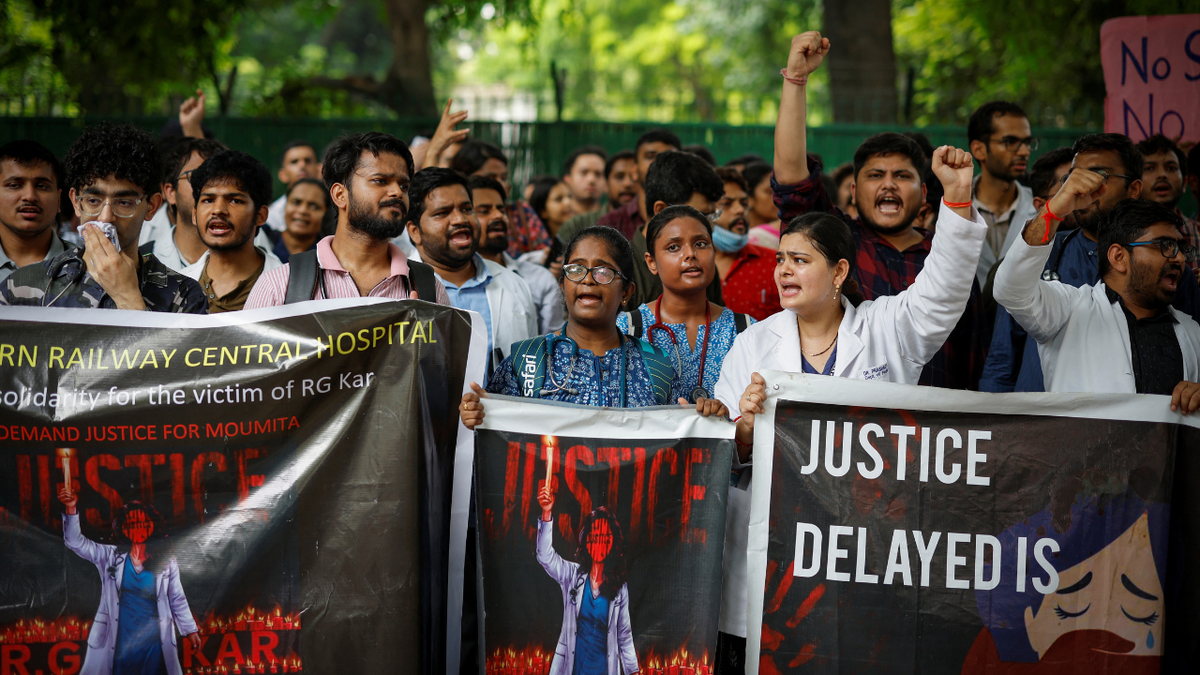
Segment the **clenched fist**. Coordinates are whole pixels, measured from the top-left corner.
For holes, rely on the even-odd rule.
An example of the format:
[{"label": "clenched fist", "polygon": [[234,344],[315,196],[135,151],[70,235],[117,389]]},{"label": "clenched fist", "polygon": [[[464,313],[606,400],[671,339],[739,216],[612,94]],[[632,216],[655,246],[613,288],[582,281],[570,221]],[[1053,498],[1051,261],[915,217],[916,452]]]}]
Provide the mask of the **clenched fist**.
[{"label": "clenched fist", "polygon": [[830,42],[817,31],[809,31],[793,37],[789,54],[786,73],[789,78],[806,80],[808,75],[817,69],[830,49]]},{"label": "clenched fist", "polygon": [[1055,216],[1062,218],[1074,211],[1085,209],[1098,200],[1105,194],[1106,190],[1107,175],[1082,168],[1074,168],[1069,173],[1066,181],[1055,196],[1049,201],[1048,206],[1050,210]]},{"label": "clenched fist", "polygon": [[971,193],[973,173],[973,161],[971,155],[965,151],[948,145],[936,148],[931,159],[933,172],[937,177],[943,186],[945,201],[953,203],[965,203],[971,201]]}]

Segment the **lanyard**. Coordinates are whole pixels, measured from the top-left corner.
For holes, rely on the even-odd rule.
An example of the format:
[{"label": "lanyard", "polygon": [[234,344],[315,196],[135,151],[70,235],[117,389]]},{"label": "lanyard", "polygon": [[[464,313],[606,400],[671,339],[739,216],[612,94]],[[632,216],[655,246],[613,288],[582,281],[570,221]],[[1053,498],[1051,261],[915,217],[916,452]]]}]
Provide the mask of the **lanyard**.
[{"label": "lanyard", "polygon": [[[709,398],[708,393],[704,386],[704,378],[707,349],[712,326],[711,321],[711,304],[706,301],[706,311],[705,332],[702,341],[702,345],[697,386],[692,391],[691,402],[695,403],[698,398]],[[662,295],[656,301],[654,312],[655,322],[646,330],[652,344],[655,329],[666,330],[672,341],[677,368],[677,372],[682,376],[682,365],[679,355],[679,349],[676,336],[669,326],[661,321],[660,312]]]},{"label": "lanyard", "polygon": [[[562,392],[571,396],[579,395],[579,390],[570,387],[570,378],[573,373],[579,350],[578,344],[566,334],[565,323],[559,336],[552,332],[546,336],[547,350],[546,378],[550,385],[539,392],[539,397],[556,392]],[[570,343],[572,350],[565,383],[560,385],[554,378],[554,359],[556,344],[560,340],[565,340]],[[621,365],[620,400],[620,407],[625,409],[627,401],[627,356],[625,352],[625,335],[618,331],[619,339],[619,353]]]}]

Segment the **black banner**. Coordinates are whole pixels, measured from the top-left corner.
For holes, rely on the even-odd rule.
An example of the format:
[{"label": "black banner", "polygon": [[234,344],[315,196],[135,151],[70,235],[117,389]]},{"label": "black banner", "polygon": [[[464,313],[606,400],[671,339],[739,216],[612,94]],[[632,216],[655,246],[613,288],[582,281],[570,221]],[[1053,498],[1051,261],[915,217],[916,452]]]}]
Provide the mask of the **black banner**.
[{"label": "black banner", "polygon": [[[1173,520],[1172,487],[1197,485],[1193,458],[1176,463],[1176,451],[1194,453],[1200,434],[1180,424],[1086,417],[1086,403],[1073,416],[939,412],[794,402],[784,392],[774,408],[774,443],[769,481],[769,519],[758,672],[902,673],[1147,673],[1169,672],[1195,649],[1195,621],[1185,599],[1197,586],[1182,573],[1189,538],[1182,534],[1198,522],[1181,511]],[[1140,404],[1162,406],[1159,417],[1166,417],[1166,398],[1156,397]]]},{"label": "black banner", "polygon": [[[720,600],[722,553],[733,440],[701,437],[678,424],[678,412],[621,412],[638,416],[623,423],[642,432],[637,440],[614,438],[607,412],[540,404],[504,402],[503,415],[528,430],[559,429],[570,419],[570,431],[558,436],[491,430],[476,431],[478,502],[486,673],[498,675],[570,675],[576,666],[603,664],[608,672],[656,675],[710,675],[713,671]],[[549,481],[551,502],[538,495]],[[498,403],[488,402],[487,415],[492,416]]]},{"label": "black banner", "polygon": [[124,668],[189,675],[298,672],[439,673],[445,671],[451,492],[458,435],[457,406],[468,367],[471,327],[464,313],[421,302],[327,302],[235,315],[177,318],[84,310],[7,313],[0,334],[0,673],[22,675],[109,673]]}]

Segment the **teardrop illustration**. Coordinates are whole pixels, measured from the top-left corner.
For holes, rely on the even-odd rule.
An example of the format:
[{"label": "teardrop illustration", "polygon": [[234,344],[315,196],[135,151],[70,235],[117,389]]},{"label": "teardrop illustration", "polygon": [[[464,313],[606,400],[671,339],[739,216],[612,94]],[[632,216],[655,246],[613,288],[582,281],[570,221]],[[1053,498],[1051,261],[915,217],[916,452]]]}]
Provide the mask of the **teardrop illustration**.
[{"label": "teardrop illustration", "polygon": [[1147,648],[1152,649],[1154,646],[1154,640],[1152,630],[1148,631],[1146,643]]}]

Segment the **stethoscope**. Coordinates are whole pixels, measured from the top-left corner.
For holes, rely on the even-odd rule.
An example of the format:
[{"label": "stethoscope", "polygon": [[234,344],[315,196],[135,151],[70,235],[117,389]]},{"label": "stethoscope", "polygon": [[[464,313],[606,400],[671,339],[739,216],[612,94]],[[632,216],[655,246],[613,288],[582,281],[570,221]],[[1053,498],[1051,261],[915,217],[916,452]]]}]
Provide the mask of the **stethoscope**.
[{"label": "stethoscope", "polygon": [[[707,347],[711,330],[711,305],[706,302],[706,320],[701,353],[697,386],[691,391],[689,399],[691,403],[695,403],[701,398],[710,398],[709,394],[703,384],[706,361]],[[660,318],[660,311],[662,296],[656,301],[654,312],[655,321],[647,330],[647,335],[653,344],[654,333],[656,329],[666,330],[671,338],[673,346],[677,371],[682,377],[682,365],[679,355],[679,349],[676,336],[669,326],[662,322]]]},{"label": "stethoscope", "polygon": [[1068,244],[1080,232],[1081,228],[1077,228],[1073,230],[1064,238],[1055,258],[1054,263],[1051,268],[1044,270],[1041,275],[1041,279],[1048,281],[1060,281],[1060,277],[1058,270]]},{"label": "stethoscope", "polygon": [[[570,377],[573,372],[579,352],[578,344],[566,334],[566,323],[559,334],[551,333],[545,337],[547,349],[546,380],[550,386],[541,388],[538,393],[539,398],[558,392],[562,392],[570,396],[576,396],[580,393],[578,389],[568,386]],[[559,340],[565,340],[570,344],[572,349],[567,374],[567,383],[561,384],[554,379],[553,362],[556,346]],[[627,400],[626,394],[627,374],[627,356],[625,352],[625,335],[618,331],[620,342],[621,379],[620,386],[620,407],[625,409]]]},{"label": "stethoscope", "polygon": [[79,247],[75,247],[71,256],[67,256],[53,265],[48,276],[52,284],[54,279],[60,274],[67,264],[74,262],[78,262],[78,268],[72,275],[70,280],[64,288],[48,303],[46,301],[48,293],[43,294],[42,307],[51,306],[67,292],[71,288],[82,280],[85,273],[85,265],[82,260],[82,256],[78,255]]}]

